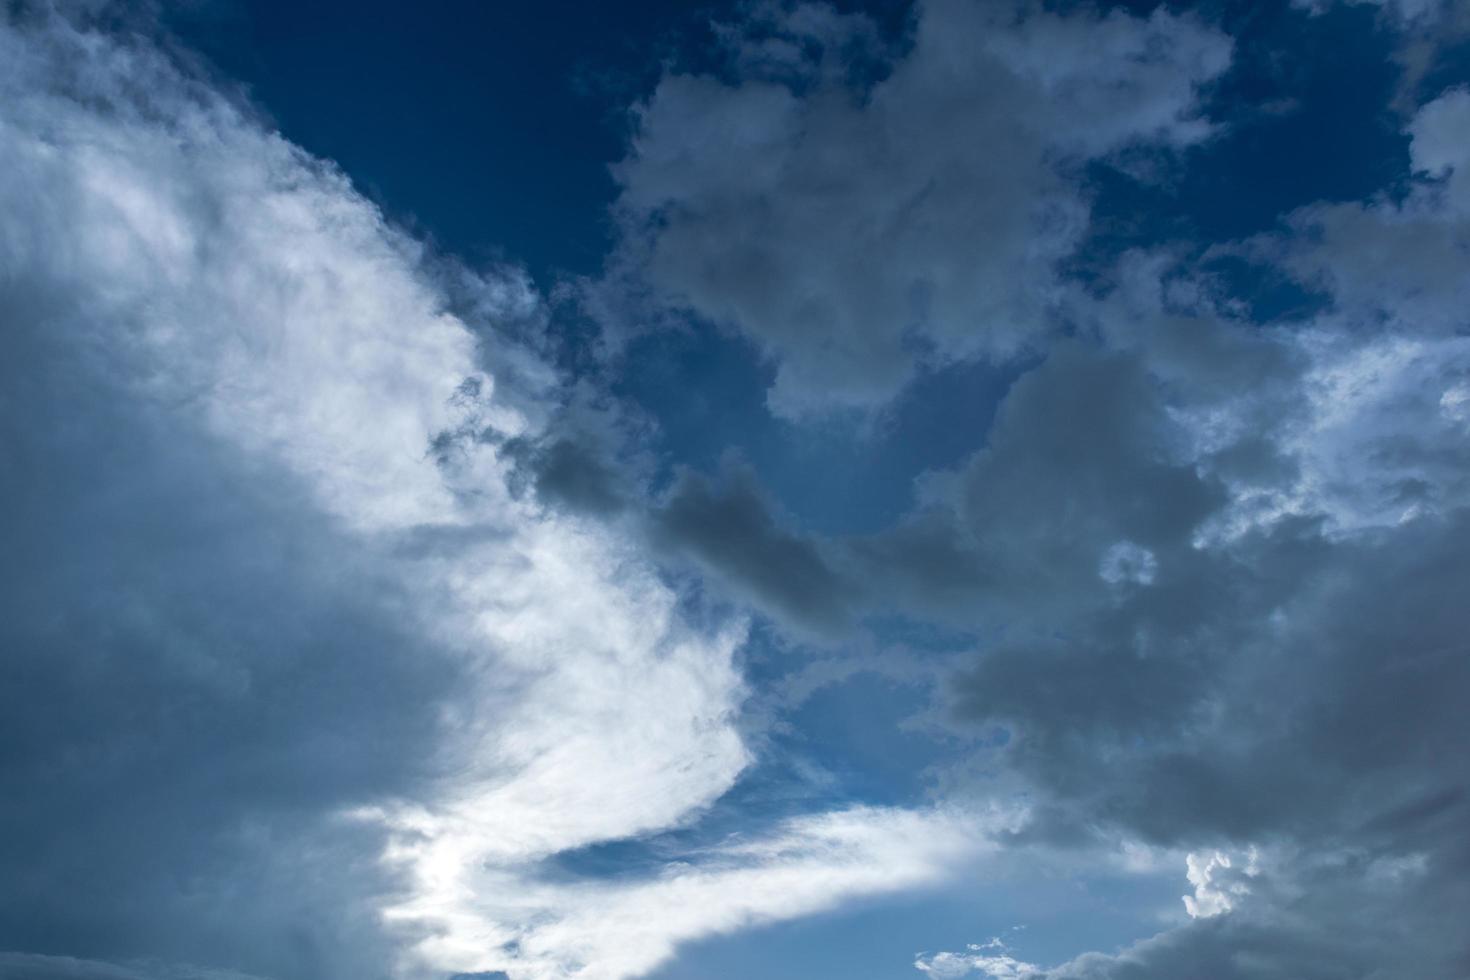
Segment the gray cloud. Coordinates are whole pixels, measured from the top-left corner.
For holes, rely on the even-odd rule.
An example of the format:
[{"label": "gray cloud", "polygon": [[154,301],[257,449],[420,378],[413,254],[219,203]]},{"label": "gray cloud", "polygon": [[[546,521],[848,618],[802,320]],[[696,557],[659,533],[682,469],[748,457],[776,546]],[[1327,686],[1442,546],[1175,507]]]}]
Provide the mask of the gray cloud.
[{"label": "gray cloud", "polygon": [[[341,176],[255,125],[143,44],[117,45],[49,20],[46,34],[0,31],[4,163],[0,312],[11,327],[1,363],[0,766],[0,945],[96,958],[0,955],[0,976],[140,980],[225,976],[132,957],[234,965],[282,980],[385,976],[404,941],[426,951],[420,967],[467,977],[557,976],[590,962],[619,977],[650,970],[683,941],[937,878],[984,835],[1060,852],[1122,839],[1146,848],[1260,853],[1261,869],[1196,886],[1196,909],[1217,912],[1112,955],[1088,954],[1043,975],[1066,978],[1462,976],[1470,960],[1456,917],[1470,897],[1466,594],[1470,592],[1470,349],[1465,343],[1466,93],[1442,92],[1406,128],[1416,175],[1398,197],[1302,209],[1281,234],[1231,248],[1329,293],[1332,306],[1306,323],[1255,325],[1208,275],[1167,252],[1126,254],[1088,291],[1052,275],[1087,221],[1069,166],[1136,144],[1181,145],[1206,135],[1191,114],[1196,87],[1222,70],[1229,46],[1191,19],[1026,11],[1004,22],[987,9],[935,2],[898,54],[865,21],[806,6],[767,16],[765,39],[727,30],[732,78],[668,75],[646,105],[622,180],[630,262],[662,296],[750,333],[781,363],[773,404],[791,414],[887,398],[924,362],[1038,349],[1037,365],[1013,386],[979,452],[919,481],[918,506],[885,532],[848,538],[805,534],[735,459],[714,476],[685,470],[655,499],[615,417],[539,400],[554,382],[531,352],[474,339],[444,308],[527,315],[535,300],[514,276],[448,301],[424,281],[423,257],[350,192]],[[884,611],[963,627],[981,640],[940,694],[954,733],[999,732],[944,781],[958,799],[1027,800],[1029,822],[978,831],[970,813],[855,808],[806,818],[646,881],[539,881],[523,868],[540,858],[674,826],[730,789],[750,758],[737,732],[736,630],[712,638],[678,620],[677,597],[636,555],[647,542],[803,636],[831,643]],[[338,333],[305,350],[213,318],[219,309],[282,310],[307,338],[332,325],[413,323],[414,345],[388,330]],[[560,521],[513,493],[517,486],[594,521]],[[379,863],[388,824],[404,861],[397,872]],[[514,362],[494,379],[474,373],[477,355]],[[420,924],[384,931],[385,904]]]},{"label": "gray cloud", "polygon": [[1069,342],[1055,347],[1044,364],[1021,378],[1007,397],[981,451],[956,469],[922,477],[919,507],[892,528],[871,535],[826,539],[785,526],[747,468],[725,474],[726,491],[715,493],[707,479],[686,473],[657,521],[666,540],[695,554],[707,568],[747,587],[746,597],[781,618],[805,617],[805,627],[834,627],[852,617],[891,611],[988,627],[1113,603],[1125,581],[1111,581],[1100,571],[1121,546],[1151,567],[1192,560],[1192,535],[1229,500],[1222,481],[1200,469],[1190,449],[1190,432],[1170,416],[1164,392],[1138,355]]},{"label": "gray cloud", "polygon": [[[1042,977],[1458,976],[1470,960],[1470,947],[1450,920],[1466,899],[1466,812],[1470,726],[1462,704],[1470,685],[1462,596],[1469,592],[1465,364],[1461,267],[1461,92],[1449,91],[1409,124],[1418,177],[1403,200],[1309,207],[1289,220],[1298,233],[1247,247],[1329,293],[1333,304],[1306,323],[1261,325],[1242,319],[1224,287],[1169,255],[1123,255],[1099,292],[1067,294],[1061,305],[1078,330],[1012,387],[980,451],[957,468],[921,479],[918,509],[893,529],[863,538],[816,540],[785,530],[782,545],[826,566],[805,580],[859,593],[864,614],[885,608],[967,624],[990,638],[944,693],[956,725],[1009,733],[1004,745],[981,752],[990,787],[1024,790],[1034,810],[1015,842],[1084,849],[1118,836],[1172,849],[1261,847],[1266,867],[1225,914],[1165,932],[1118,955],[1087,955]],[[743,513],[741,526],[767,527],[773,518]],[[750,591],[781,617],[782,599]]]},{"label": "gray cloud", "polygon": [[[1133,394],[1111,385],[1139,414],[1125,429],[1185,437],[1174,451],[1180,484],[1159,483],[1139,461],[1145,444],[1101,441],[1099,464],[1117,477],[1118,492],[1098,494],[1085,524],[1072,524],[1064,498],[1037,492],[1037,521],[1059,514],[1059,537],[1097,525],[1122,533],[1134,503],[1164,518],[1127,531],[1157,555],[1156,575],[1104,603],[1075,587],[1071,605],[1011,604],[1026,626],[987,649],[950,690],[958,716],[1007,727],[1012,737],[996,759],[1036,792],[1036,819],[1022,836],[1077,844],[1104,828],[1175,848],[1262,847],[1262,876],[1245,880],[1228,913],[1169,931],[1115,956],[1092,954],[1039,976],[1075,978],[1459,976],[1470,962],[1470,946],[1450,919],[1466,900],[1468,853],[1461,834],[1470,769],[1458,747],[1470,743],[1463,701],[1470,684],[1462,597],[1470,587],[1470,513],[1457,408],[1464,362],[1458,287],[1432,270],[1456,264],[1458,158],[1433,156],[1460,108],[1437,100],[1410,125],[1420,178],[1403,201],[1311,207],[1293,218],[1295,228],[1317,231],[1272,241],[1275,259],[1330,291],[1332,306],[1304,325],[1275,325],[1269,354],[1256,327],[1215,317],[1216,327],[1243,332],[1248,360],[1223,355],[1198,328],[1210,302],[1199,292],[1182,302],[1162,288],[1141,308],[1127,283],[1098,309],[1097,332],[1108,343],[1134,349],[1151,381]],[[1017,496],[991,525],[1029,540],[1027,502]],[[1192,475],[1209,491],[1171,520]],[[1052,442],[1041,434],[1024,440],[1043,468]],[[1412,249],[1378,251],[1401,233]],[[1254,363],[1233,385],[1211,382]],[[1085,464],[1072,483],[1092,485]],[[1048,486],[1041,468],[1027,485]]]},{"label": "gray cloud", "polygon": [[701,567],[728,583],[736,592],[802,630],[811,630],[819,634],[841,633],[852,624],[853,604],[859,590],[832,568],[819,542],[784,527],[769,498],[762,492],[752,471],[737,460],[728,460],[717,482],[692,472],[684,472],[651,517],[652,537],[662,546],[693,558]]},{"label": "gray cloud", "polygon": [[535,443],[524,440],[512,440],[502,449],[506,456],[515,461],[520,469],[518,477],[545,503],[602,518],[610,518],[623,510],[627,503],[623,479],[619,471],[604,458],[599,445],[594,441],[578,439],[569,435],[557,434]]},{"label": "gray cloud", "polygon": [[502,974],[549,980],[590,969],[611,980],[645,974],[700,937],[828,909],[846,898],[932,884],[984,843],[974,826],[940,810],[850,807],[786,821],[765,834],[669,860],[647,879],[545,873],[559,854],[684,826],[728,791],[753,759],[740,731],[742,619],[712,615],[693,622],[632,531],[556,514],[514,487],[530,473],[539,494],[596,503],[599,478],[636,486],[637,473],[598,471],[564,447],[609,423],[581,409],[532,351],[465,315],[536,329],[536,301],[521,276],[469,278],[390,225],[332,166],[310,157],[204,83],[144,34],[107,35],[45,9],[0,24],[0,207],[0,310],[8,324],[3,393],[5,555],[0,556],[4,797],[0,802],[0,943],[55,957],[43,969],[171,976],[238,967],[278,980]]},{"label": "gray cloud", "polygon": [[1200,919],[1145,940],[1115,954],[1089,953],[1054,969],[1035,973],[1037,980],[1150,980],[1191,976],[1248,980],[1297,978],[1458,977],[1470,966],[1470,952],[1460,935],[1458,911],[1470,896],[1461,862],[1448,867],[1361,850],[1342,850],[1313,858],[1287,857],[1279,868],[1261,872],[1250,880],[1250,891],[1229,914]]},{"label": "gray cloud", "polygon": [[[330,818],[339,809],[413,791],[433,775],[439,708],[452,701],[458,669],[427,633],[387,565],[392,556],[323,522],[304,485],[290,473],[225,451],[197,430],[199,405],[136,397],[148,373],[119,346],[73,332],[89,317],[88,295],[26,265],[41,248],[67,246],[40,235],[46,217],[16,205],[15,169],[4,188],[15,234],[6,241],[0,312],[7,326],[0,364],[0,503],[6,546],[0,550],[0,799],[0,947],[230,963],[280,979],[383,976],[392,951],[371,907],[399,885],[375,860],[382,834]],[[203,968],[193,973],[12,957],[0,961],[0,976],[225,977]],[[7,135],[5,156],[13,165],[17,142]]]},{"label": "gray cloud", "polygon": [[1068,168],[1136,144],[1165,147],[1197,142],[1210,131],[1195,115],[1195,91],[1229,64],[1229,40],[1192,20],[1159,11],[1148,19],[940,0],[922,5],[912,41],[871,87],[853,86],[849,70],[861,51],[871,60],[891,57],[862,17],[816,16],[823,8],[801,5],[786,13],[769,12],[760,35],[733,36],[735,81],[670,73],[640,109],[630,155],[617,168],[627,240],[620,265],[637,268],[662,298],[751,336],[780,366],[770,400],[774,410],[789,415],[885,400],[911,378],[916,364],[977,356],[1005,357],[1051,336],[1059,283],[1050,268],[1076,246],[1087,226],[1088,203]]}]

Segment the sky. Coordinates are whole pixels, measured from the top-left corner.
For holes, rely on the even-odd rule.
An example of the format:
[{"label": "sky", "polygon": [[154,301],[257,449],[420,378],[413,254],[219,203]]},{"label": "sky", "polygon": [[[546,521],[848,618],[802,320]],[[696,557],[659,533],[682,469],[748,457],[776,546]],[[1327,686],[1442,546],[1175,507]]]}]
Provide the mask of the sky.
[{"label": "sky", "polygon": [[1465,980],[1470,971],[1470,316],[1470,6],[1462,0],[1310,0],[1176,4],[1011,0],[442,3],[12,0],[0,21],[0,980]]}]

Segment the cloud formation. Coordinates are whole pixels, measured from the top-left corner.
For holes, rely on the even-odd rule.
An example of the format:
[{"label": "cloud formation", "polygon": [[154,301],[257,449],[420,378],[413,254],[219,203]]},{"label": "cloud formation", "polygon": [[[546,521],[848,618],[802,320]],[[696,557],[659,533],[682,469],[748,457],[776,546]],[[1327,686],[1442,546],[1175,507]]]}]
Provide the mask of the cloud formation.
[{"label": "cloud formation", "polygon": [[1003,942],[997,938],[982,944],[970,944],[965,953],[941,952],[931,956],[921,954],[915,961],[915,968],[931,977],[944,980],[973,976],[993,980],[1027,980],[1041,975],[1039,968],[1009,955]]},{"label": "cloud formation", "polygon": [[[1054,314],[1072,324],[1072,336],[1047,342],[1044,359],[1011,387],[979,451],[958,466],[922,477],[914,511],[887,531],[860,537],[785,536],[819,571],[801,582],[871,617],[887,612],[969,626],[989,637],[944,695],[961,727],[1005,733],[982,751],[983,770],[1035,803],[1022,839],[1067,848],[1093,847],[1099,832],[1194,852],[1185,907],[1196,920],[1114,956],[1087,955],[1038,977],[1457,975],[1470,952],[1441,916],[1463,902],[1466,849],[1453,827],[1464,817],[1464,753],[1444,750],[1470,742],[1459,704],[1470,685],[1463,655],[1466,523],[1464,250],[1465,90],[1437,92],[1404,123],[1412,177],[1366,202],[1306,205],[1284,217],[1285,231],[1186,257],[1166,249],[1119,254],[1102,282],[1066,286]],[[1266,266],[1325,298],[1319,311],[1298,319],[1257,323],[1210,263],[1225,255]],[[979,969],[961,953],[922,960],[928,970]],[[755,591],[748,594],[779,621],[792,611]],[[1274,855],[1259,877],[1251,853]],[[722,573],[745,575],[732,556]]]},{"label": "cloud formation", "polygon": [[[1458,595],[1466,586],[1460,553],[1466,540],[1463,441],[1452,415],[1464,364],[1458,335],[1467,321],[1451,285],[1406,288],[1428,263],[1452,264],[1456,252],[1455,161],[1436,156],[1436,134],[1456,127],[1458,95],[1452,91],[1429,102],[1407,127],[1419,179],[1400,203],[1314,205],[1291,216],[1291,227],[1317,231],[1271,240],[1271,256],[1332,299],[1323,313],[1263,336],[1255,324],[1231,321],[1208,291],[1165,289],[1151,314],[1113,328],[1105,310],[1097,322],[1103,340],[1131,346],[1162,317],[1170,329],[1239,333],[1236,348],[1275,347],[1255,385],[1232,394],[1210,381],[1229,361],[1189,363],[1156,341],[1134,350],[1152,382],[1133,394],[1107,386],[1144,414],[1124,427],[1150,440],[1108,449],[1103,465],[1122,482],[1080,509],[1052,506],[1043,513],[1084,513],[1089,523],[1124,519],[1139,505],[1150,515],[1148,526],[1110,530],[1158,555],[1151,581],[1134,580],[1112,603],[1083,601],[1081,584],[1065,588],[1071,608],[1043,605],[1047,619],[988,650],[956,689],[961,713],[1006,724],[1015,736],[1004,754],[1047,789],[1033,831],[1067,838],[1103,822],[1156,842],[1182,846],[1229,842],[1243,854],[1260,841],[1284,849],[1257,872],[1255,859],[1206,851],[1190,859],[1188,911],[1199,920],[1113,957],[1087,956],[1043,975],[1065,977],[1231,976],[1455,975],[1467,962],[1464,941],[1440,925],[1442,910],[1462,901],[1466,852],[1452,826],[1467,776],[1458,754],[1440,751],[1470,738],[1456,706],[1467,685]],[[1365,255],[1403,222],[1427,223],[1414,257],[1377,252],[1371,277]],[[1183,488],[1153,489],[1136,461],[1172,459]],[[1053,478],[1071,487],[1088,487],[1071,456]],[[1162,504],[1199,501],[1170,524]],[[1007,532],[1026,505],[1009,502]],[[1048,568],[1081,566],[1059,553]],[[1025,623],[1024,602],[1008,606]]]},{"label": "cloud formation", "polygon": [[619,274],[648,284],[656,298],[748,336],[778,367],[769,402],[777,413],[793,416],[887,401],[913,376],[917,365],[978,357],[1005,358],[1048,340],[1060,286],[1054,267],[1078,246],[1088,226],[1088,202],[1077,176],[1083,164],[1133,149],[1183,147],[1207,138],[1211,126],[1198,115],[1197,90],[1230,64],[1230,41],[1192,18],[1159,11],[1148,17],[933,0],[913,14],[913,36],[892,52],[865,16],[835,14],[818,5],[766,6],[752,24],[728,32],[728,76],[671,72],[640,107],[629,156],[616,168],[625,241]]},{"label": "cloud formation", "polygon": [[[1244,242],[1155,242],[1110,252],[1089,237],[1102,167],[1143,186],[1152,164],[1212,136],[1200,100],[1231,68],[1231,39],[1197,16],[931,1],[894,38],[867,17],[817,5],[759,6],[717,28],[710,70],[666,70],[638,106],[614,212],[623,237],[590,299],[748,338],[776,369],[767,405],[793,425],[848,407],[875,417],[923,373],[962,362],[1011,359],[1016,378],[964,448],[913,476],[912,507],[864,533],[814,533],[737,451],[711,473],[632,443],[615,379],[563,376],[542,354],[556,314],[516,268],[467,269],[396,228],[331,164],[308,155],[206,79],[155,25],[21,5],[0,26],[0,310],[8,328],[0,361],[6,548],[0,562],[0,764],[11,787],[0,802],[0,948],[0,977],[326,980],[365,977],[619,980],[651,974],[693,941],[840,907],[846,900],[978,879],[991,859],[1031,855],[1084,869],[1117,852],[1178,861],[1159,934],[1049,958],[994,942],[914,960],[933,978],[1459,977],[1470,967],[1460,911],[1470,905],[1467,629],[1470,435],[1470,90],[1445,84],[1402,116],[1403,174],[1367,200],[1304,203]],[[947,749],[889,762],[917,785],[880,803],[830,786],[751,803],[801,722],[832,723],[814,697],[867,674],[903,679],[923,703],[907,726]],[[863,739],[896,742],[886,696],[829,710]],[[1309,299],[1288,316],[1259,312],[1240,287],[1250,277],[1284,281]],[[1423,30],[1429,7],[1396,3],[1398,31]],[[1085,276],[1063,261],[1095,246]]]},{"label": "cloud formation", "polygon": [[[17,13],[3,29],[4,308],[19,330],[8,340],[7,441],[28,465],[6,494],[28,528],[9,568],[8,669],[24,791],[6,801],[8,881],[6,943],[40,945],[48,923],[102,859],[119,892],[114,908],[95,897],[87,917],[66,916],[72,948],[246,963],[278,978],[514,970],[517,977],[628,976],[650,969],[684,939],[825,907],[844,894],[882,891],[935,879],[949,858],[974,850],[973,836],[941,814],[849,810],[797,823],[764,842],[731,846],[646,885],[600,891],[539,884],[538,862],[566,851],[677,826],[727,791],[751,758],[734,724],[744,688],[733,662],[742,625],[694,622],[637,549],[596,526],[565,518],[513,493],[505,441],[536,436],[556,405],[535,357],[497,333],[495,324],[533,315],[538,297],[513,271],[460,282],[489,320],[473,326],[452,313],[433,256],[393,227],[331,166],[307,156],[140,37],[118,39],[49,11]],[[145,894],[177,915],[170,924],[125,905]],[[26,705],[60,693],[58,723]],[[87,798],[87,808],[57,827],[53,808]],[[48,575],[22,580],[25,559],[43,560]],[[101,577],[101,589],[76,609],[81,584]],[[133,919],[126,942],[107,931]],[[294,894],[299,910],[269,896]]]}]

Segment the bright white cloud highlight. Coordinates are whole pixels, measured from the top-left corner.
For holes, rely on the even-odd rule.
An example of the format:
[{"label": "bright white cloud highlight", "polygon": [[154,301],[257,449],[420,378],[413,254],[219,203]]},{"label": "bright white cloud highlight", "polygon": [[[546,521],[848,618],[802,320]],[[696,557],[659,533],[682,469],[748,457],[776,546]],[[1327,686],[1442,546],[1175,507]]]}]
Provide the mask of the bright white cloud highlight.
[{"label": "bright white cloud highlight", "polygon": [[1186,877],[1194,889],[1194,895],[1181,898],[1191,918],[1209,918],[1231,911],[1240,900],[1250,892],[1250,886],[1240,877],[1253,878],[1259,874],[1258,854],[1253,847],[1242,858],[1238,854],[1233,862],[1231,855],[1218,850],[1207,852],[1192,852],[1186,856]]},{"label": "bright white cloud highlight", "polygon": [[1016,825],[1016,815],[862,807],[787,821],[769,836],[749,841],[736,840],[689,856],[689,863],[669,863],[657,876],[630,882],[584,882],[573,885],[536,883],[489,871],[474,903],[482,921],[517,921],[525,924],[513,937],[515,956],[494,955],[481,947],[436,948],[437,960],[465,970],[509,969],[516,978],[552,980],[570,975],[603,978],[640,977],[672,955],[678,942],[832,908],[843,897],[880,894],[940,882],[990,849],[988,833]]},{"label": "bright white cloud highlight", "polygon": [[970,944],[965,953],[943,952],[931,955],[923,954],[915,959],[914,967],[936,980],[955,980],[966,977],[986,978],[986,980],[1025,980],[1042,976],[1043,971],[1035,965],[1017,959],[1006,952],[1006,945],[997,937],[984,944]]},{"label": "bright white cloud highlight", "polygon": [[[507,969],[519,980],[565,977],[614,980],[651,969],[685,939],[829,907],[844,897],[924,884],[982,846],[984,824],[959,813],[851,810],[791,822],[766,839],[720,847],[639,884],[543,883],[534,862],[570,849],[664,829],[689,820],[733,785],[751,758],[734,725],[744,688],[732,658],[743,637],[740,623],[695,628],[680,615],[677,597],[627,543],[513,497],[494,439],[537,431],[549,405],[550,374],[532,357],[449,313],[420,245],[389,226],[334,168],[312,158],[182,72],[145,42],[123,45],[50,16],[28,31],[0,30],[0,208],[0,262],[57,341],[81,346],[128,379],[136,396],[250,461],[289,472],[343,531],[401,550],[400,575],[442,644],[461,656],[466,689],[442,714],[442,780],[422,798],[358,811],[394,831],[389,858],[407,873],[411,893],[387,915],[417,937],[406,973]],[[538,301],[526,282],[507,272],[477,279],[478,304],[500,318],[531,316]]]}]

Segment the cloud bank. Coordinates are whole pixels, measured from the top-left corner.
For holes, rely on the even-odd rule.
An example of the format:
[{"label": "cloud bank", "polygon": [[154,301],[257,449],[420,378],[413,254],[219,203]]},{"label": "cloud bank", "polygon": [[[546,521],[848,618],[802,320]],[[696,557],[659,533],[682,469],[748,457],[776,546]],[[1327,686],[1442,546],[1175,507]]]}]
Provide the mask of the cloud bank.
[{"label": "cloud bank", "polygon": [[[6,493],[26,532],[9,568],[7,719],[21,735],[21,775],[37,790],[6,801],[7,840],[28,842],[29,854],[10,852],[6,943],[41,945],[45,918],[103,868],[116,905],[96,923],[69,916],[70,948],[241,962],[276,977],[316,977],[510,970],[518,977],[631,976],[653,967],[684,939],[826,907],[841,897],[931,881],[978,839],[946,814],[850,809],[776,829],[770,837],[691,856],[653,881],[615,889],[541,883],[537,863],[562,852],[680,825],[729,789],[751,758],[734,723],[744,691],[733,661],[743,626],[693,617],[647,561],[616,536],[512,494],[500,445],[538,433],[556,404],[552,373],[495,328],[536,315],[539,298],[516,272],[489,272],[467,284],[487,322],[470,324],[451,311],[438,260],[392,226],[332,166],[308,156],[184,69],[155,41],[106,34],[51,11],[17,13],[3,29],[4,306],[11,331],[5,419],[20,477]],[[140,894],[175,913],[172,926],[125,907]],[[256,920],[229,924],[258,889]],[[23,581],[25,559],[44,561],[48,574]],[[49,830],[52,809],[88,805]],[[137,931],[125,942],[106,931],[132,919]]]}]

